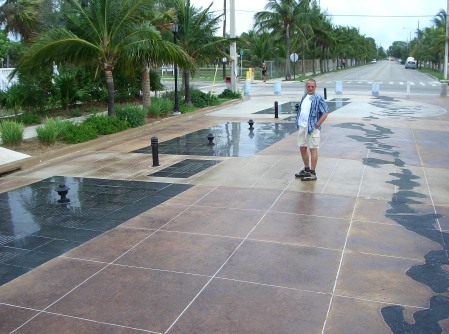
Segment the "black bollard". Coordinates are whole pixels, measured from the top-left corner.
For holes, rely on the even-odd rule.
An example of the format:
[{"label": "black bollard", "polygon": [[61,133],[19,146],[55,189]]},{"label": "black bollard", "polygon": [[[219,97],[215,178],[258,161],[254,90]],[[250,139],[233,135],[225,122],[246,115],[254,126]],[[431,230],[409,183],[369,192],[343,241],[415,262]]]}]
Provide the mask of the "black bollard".
[{"label": "black bollard", "polygon": [[152,167],[156,167],[159,166],[158,148],[158,138],[156,137],[152,137],[151,139],[152,155],[153,159],[153,163]]},{"label": "black bollard", "polygon": [[253,126],[254,124],[254,122],[251,118],[248,122],[249,126],[249,130],[254,130]]},{"label": "black bollard", "polygon": [[278,116],[278,101],[275,101],[274,103],[274,107],[275,117],[277,120]]},{"label": "black bollard", "polygon": [[325,87],[324,90],[324,99],[327,99],[327,91]]}]

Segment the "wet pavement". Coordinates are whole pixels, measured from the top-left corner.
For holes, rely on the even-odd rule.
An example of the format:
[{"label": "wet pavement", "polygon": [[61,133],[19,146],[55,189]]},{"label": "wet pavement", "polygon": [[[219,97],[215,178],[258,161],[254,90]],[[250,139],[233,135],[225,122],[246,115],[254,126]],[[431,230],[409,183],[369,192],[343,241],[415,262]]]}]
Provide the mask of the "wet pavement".
[{"label": "wet pavement", "polygon": [[[0,333],[398,333],[449,333],[449,208],[447,200],[449,193],[449,118],[446,98],[354,95],[330,96],[329,103],[333,110],[323,127],[316,182],[303,182],[293,176],[302,167],[291,117],[298,95],[288,92],[274,97],[255,85],[251,95],[246,101],[188,115],[178,116],[78,147],[57,157],[40,157],[33,166],[2,176],[0,182]],[[153,164],[150,141],[155,136],[159,141],[159,166]],[[58,194],[60,184],[70,187],[66,196]],[[274,101],[279,102],[279,119],[274,119]],[[249,119],[254,121],[254,130],[249,129]],[[212,144],[207,138],[211,132],[214,138]],[[57,202],[65,196],[70,202]]]}]

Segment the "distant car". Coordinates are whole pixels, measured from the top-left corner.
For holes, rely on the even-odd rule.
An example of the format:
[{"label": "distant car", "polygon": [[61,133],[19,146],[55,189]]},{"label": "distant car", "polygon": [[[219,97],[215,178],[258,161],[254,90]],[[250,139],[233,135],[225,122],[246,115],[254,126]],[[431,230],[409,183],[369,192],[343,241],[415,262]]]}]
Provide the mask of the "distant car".
[{"label": "distant car", "polygon": [[371,63],[374,63],[372,64],[377,63],[377,60],[376,59],[372,59]]},{"label": "distant car", "polygon": [[410,61],[406,61],[405,65],[405,69],[416,69],[417,65],[416,67],[416,61],[414,60],[408,60]]}]

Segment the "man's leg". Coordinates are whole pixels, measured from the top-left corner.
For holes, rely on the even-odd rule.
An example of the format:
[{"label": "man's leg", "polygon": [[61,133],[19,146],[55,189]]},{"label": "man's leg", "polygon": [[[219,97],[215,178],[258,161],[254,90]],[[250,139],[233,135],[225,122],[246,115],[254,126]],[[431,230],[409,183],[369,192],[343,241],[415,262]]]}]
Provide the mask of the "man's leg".
[{"label": "man's leg", "polygon": [[310,152],[311,162],[311,167],[308,174],[302,177],[301,178],[302,181],[313,181],[317,180],[316,172],[315,170],[317,163],[318,158],[317,149],[315,148],[309,148]]},{"label": "man's leg", "polygon": [[301,146],[300,149],[301,156],[303,161],[304,167],[308,169],[310,166],[309,160],[309,156],[307,147],[303,146]]},{"label": "man's leg", "polygon": [[318,158],[318,152],[317,148],[310,148],[311,164],[311,170],[315,171],[316,169]]}]

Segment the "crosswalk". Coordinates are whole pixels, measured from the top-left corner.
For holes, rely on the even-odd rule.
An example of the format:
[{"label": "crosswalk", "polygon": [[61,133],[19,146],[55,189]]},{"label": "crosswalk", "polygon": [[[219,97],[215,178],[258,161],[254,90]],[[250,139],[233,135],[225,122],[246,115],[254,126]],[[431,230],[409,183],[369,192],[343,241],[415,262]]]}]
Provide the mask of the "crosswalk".
[{"label": "crosswalk", "polygon": [[[380,81],[358,80],[354,80],[352,81],[342,81],[342,85],[349,84],[359,84],[364,85],[362,84],[370,85],[375,82],[380,84],[383,85],[392,85],[407,86],[407,82],[408,83],[412,86],[420,86],[424,87],[425,86],[440,87],[441,83],[439,81],[435,81],[423,82],[422,81],[418,82],[408,81],[410,82],[404,81],[394,81],[384,82]],[[333,81],[326,81],[325,84],[334,84],[337,82]]]}]

